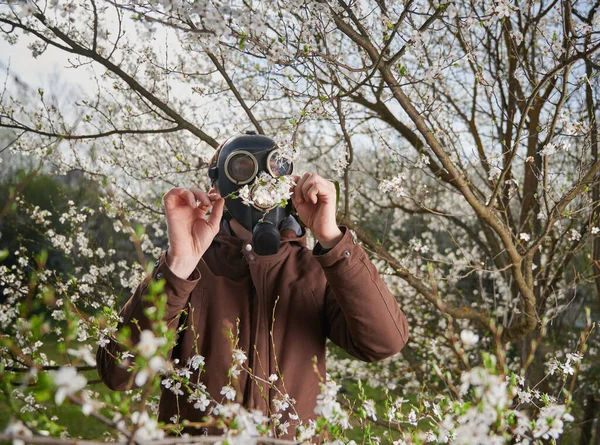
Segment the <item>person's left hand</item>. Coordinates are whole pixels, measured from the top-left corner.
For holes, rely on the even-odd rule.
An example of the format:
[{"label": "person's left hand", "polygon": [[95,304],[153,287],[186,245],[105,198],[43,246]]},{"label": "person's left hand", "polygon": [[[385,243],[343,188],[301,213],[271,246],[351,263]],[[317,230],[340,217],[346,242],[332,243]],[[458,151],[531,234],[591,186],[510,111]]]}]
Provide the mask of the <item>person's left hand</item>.
[{"label": "person's left hand", "polygon": [[333,248],[341,239],[343,235],[336,222],[336,192],[334,184],[315,173],[307,172],[300,176],[294,175],[289,175],[297,185],[293,187],[292,202],[296,209],[301,220],[312,232],[323,248],[328,249]]}]

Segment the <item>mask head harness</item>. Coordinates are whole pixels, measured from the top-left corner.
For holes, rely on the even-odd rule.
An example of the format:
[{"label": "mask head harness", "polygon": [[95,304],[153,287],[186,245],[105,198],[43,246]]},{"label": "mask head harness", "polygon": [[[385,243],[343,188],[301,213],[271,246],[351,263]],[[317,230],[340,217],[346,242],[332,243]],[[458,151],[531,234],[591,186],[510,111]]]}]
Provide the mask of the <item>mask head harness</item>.
[{"label": "mask head harness", "polygon": [[[279,152],[275,143],[271,138],[249,131],[244,134],[237,135],[227,140],[222,146],[218,155],[217,166],[209,169],[209,177],[217,184],[221,196],[227,196],[237,191],[245,185],[253,182],[260,172],[265,172],[274,177],[292,174],[293,167],[290,163],[283,161],[277,156]],[[240,199],[226,198],[225,205],[230,214],[244,227],[251,232],[255,252],[260,255],[276,254],[280,246],[280,237],[279,226],[282,220],[288,217],[291,211],[290,203],[285,209],[277,206],[272,208],[262,208],[256,205],[247,206]]]}]

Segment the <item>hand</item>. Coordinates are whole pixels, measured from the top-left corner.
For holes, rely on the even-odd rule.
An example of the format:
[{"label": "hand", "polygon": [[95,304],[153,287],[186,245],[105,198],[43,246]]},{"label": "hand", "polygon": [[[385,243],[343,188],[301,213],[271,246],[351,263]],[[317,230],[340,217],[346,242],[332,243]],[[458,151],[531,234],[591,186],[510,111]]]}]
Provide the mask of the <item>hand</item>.
[{"label": "hand", "polygon": [[[169,244],[167,255],[167,265],[178,276],[185,279],[190,275],[218,232],[224,206],[224,199],[213,190],[208,194],[196,188],[187,189],[178,187],[170,190],[163,196],[163,204],[165,208],[167,220]],[[207,211],[212,207],[212,212],[207,220],[206,217]]]},{"label": "hand", "polygon": [[306,172],[300,177],[295,175],[291,175],[291,177],[297,185],[293,188],[292,202],[296,209],[300,218],[303,222],[312,232],[323,248],[329,249],[335,246],[341,239],[343,235],[338,226],[336,220],[336,192],[334,184],[315,173]]}]

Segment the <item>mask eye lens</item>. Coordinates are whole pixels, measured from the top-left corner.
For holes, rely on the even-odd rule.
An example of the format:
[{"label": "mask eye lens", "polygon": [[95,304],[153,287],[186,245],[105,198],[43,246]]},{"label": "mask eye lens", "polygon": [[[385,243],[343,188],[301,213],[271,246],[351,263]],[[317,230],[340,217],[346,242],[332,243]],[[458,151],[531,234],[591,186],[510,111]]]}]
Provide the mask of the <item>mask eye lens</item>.
[{"label": "mask eye lens", "polygon": [[230,178],[238,183],[246,183],[255,175],[257,166],[253,157],[245,153],[234,154],[229,160],[226,167],[229,174]]},{"label": "mask eye lens", "polygon": [[272,176],[277,177],[283,176],[289,174],[291,170],[289,162],[281,158],[278,152],[273,152],[269,157],[268,161],[268,165]]}]

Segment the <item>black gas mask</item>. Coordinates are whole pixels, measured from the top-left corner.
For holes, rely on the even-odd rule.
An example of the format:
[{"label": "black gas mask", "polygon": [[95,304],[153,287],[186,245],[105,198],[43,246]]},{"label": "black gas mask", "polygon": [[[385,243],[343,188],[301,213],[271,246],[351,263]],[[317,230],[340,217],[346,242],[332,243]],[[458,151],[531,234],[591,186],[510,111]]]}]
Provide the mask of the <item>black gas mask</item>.
[{"label": "black gas mask", "polygon": [[276,178],[282,176],[292,174],[292,165],[278,157],[279,152],[275,143],[271,138],[250,131],[230,138],[226,141],[220,151],[216,167],[210,169],[209,176],[212,180],[216,180],[220,194],[225,197],[225,205],[230,214],[244,227],[252,233],[252,240],[255,252],[260,255],[268,255],[277,253],[280,247],[280,237],[279,226],[282,220],[288,217],[291,211],[291,202],[284,208],[277,206],[270,208],[262,208],[256,204],[249,206],[243,203],[241,199],[232,198],[227,196],[237,191],[245,185],[252,183],[261,172],[265,172]]}]

